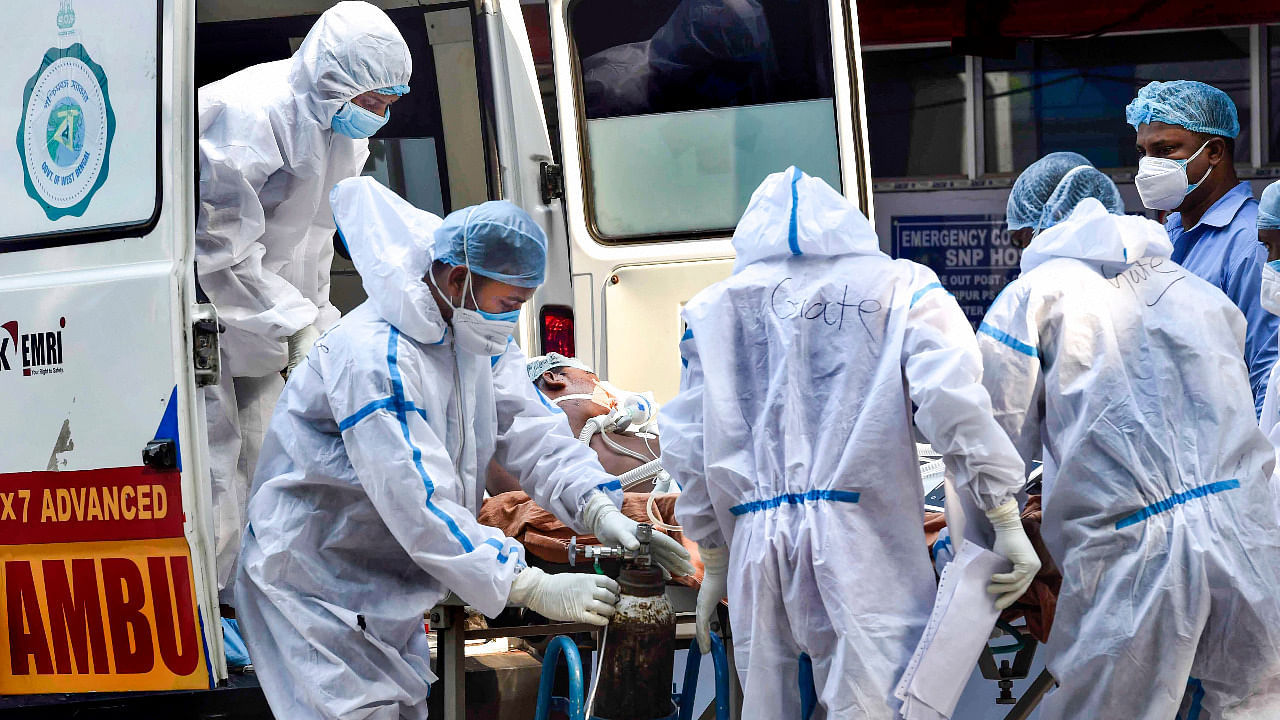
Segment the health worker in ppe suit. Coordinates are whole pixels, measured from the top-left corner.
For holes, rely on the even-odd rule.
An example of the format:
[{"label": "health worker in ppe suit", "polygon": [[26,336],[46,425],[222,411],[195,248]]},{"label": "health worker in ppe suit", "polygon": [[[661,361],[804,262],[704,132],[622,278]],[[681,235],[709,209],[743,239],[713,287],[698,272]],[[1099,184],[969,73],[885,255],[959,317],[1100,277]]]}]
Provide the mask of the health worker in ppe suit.
[{"label": "health worker in ppe suit", "polygon": [[753,195],[733,237],[736,256],[733,276],[700,292],[682,311],[688,329],[680,345],[684,365],[680,392],[661,412],[664,466],[684,489],[675,510],[686,535],[697,542],[707,571],[697,601],[697,635],[705,650],[714,607],[727,595],[744,701],[743,718],[795,718],[801,707],[798,657],[810,656],[818,699],[817,717],[892,720],[901,705],[892,694],[925,628],[937,588],[921,525],[923,494],[913,440],[911,403],[918,405],[914,422],[946,459],[960,489],[987,511],[996,531],[995,551],[1012,560],[1012,570],[992,578],[1002,608],[1023,594],[1040,564],[1021,526],[1015,494],[1024,484],[1022,463],[991,414],[974,333],[956,302],[928,267],[884,255],[870,224],[854,204],[824,183],[793,168],[769,176]]},{"label": "health worker in ppe suit", "polygon": [[[1124,206],[1119,191],[1107,176],[1099,172],[1086,172],[1077,168],[1094,168],[1088,159],[1075,152],[1054,152],[1043,157],[1031,165],[1016,179],[1007,202],[1006,218],[1011,245],[1024,250],[1035,235],[1064,218],[1053,216],[1063,208],[1069,212],[1083,197],[1096,197],[1111,213],[1124,214]],[[1056,208],[1046,215],[1046,205]],[[1072,177],[1071,181],[1063,182],[1068,175]]]},{"label": "health worker in ppe suit", "polygon": [[290,59],[253,66],[199,89],[200,198],[196,234],[196,261],[199,283],[215,305],[226,330],[221,336],[221,377],[217,385],[204,388],[215,512],[215,552],[221,602],[231,603],[235,564],[246,520],[245,505],[266,426],[283,384],[280,371],[294,368],[321,332],[333,324],[340,312],[328,301],[334,225],[327,195],[337,181],[360,174],[368,154],[367,139],[389,119],[389,105],[408,90],[411,68],[409,49],[385,12],[366,2],[341,2],[323,13]]},{"label": "health worker in ppe suit", "polygon": [[[1044,202],[1042,229],[1021,256],[1021,275],[996,298],[978,332],[985,378],[996,416],[1027,464],[1043,459],[1043,538],[1063,577],[1045,662],[1059,685],[1039,708],[1040,720],[1106,719],[1169,720],[1183,707],[1189,719],[1207,710],[1214,720],[1280,718],[1280,552],[1268,481],[1275,459],[1252,417],[1253,400],[1243,356],[1245,318],[1223,293],[1171,259],[1173,246],[1159,223],[1107,210],[1116,190],[1099,171],[1084,166],[1067,174]],[[1035,164],[1023,174],[1044,172]],[[1043,190],[1051,184],[1031,178]]]},{"label": "health worker in ppe suit", "polygon": [[[258,676],[276,718],[424,718],[431,673],[422,615],[452,592],[491,618],[509,604],[526,606],[551,619],[604,624],[613,611],[618,585],[599,575],[550,575],[526,566],[521,544],[475,521],[485,487],[483,470],[492,458],[516,473],[529,495],[579,532],[595,534],[602,542],[637,548],[636,523],[618,512],[619,483],[602,469],[593,452],[570,435],[561,413],[543,401],[527,380],[525,356],[510,338],[521,306],[545,278],[546,236],[525,212],[509,202],[491,202],[454,212],[444,221],[407,203],[369,177],[340,181],[330,196],[337,225],[370,298],[323,335],[288,380],[268,431],[248,508],[249,520],[236,589],[239,617]],[[689,573],[688,553],[674,540],[657,532],[653,548],[672,574]]]},{"label": "health worker in ppe suit", "polygon": [[1166,229],[1173,246],[1171,259],[1222,290],[1246,317],[1244,359],[1249,369],[1256,414],[1260,413],[1270,373],[1277,357],[1277,335],[1280,319],[1264,310],[1259,301],[1261,267],[1266,263],[1266,251],[1257,244],[1257,205],[1248,182],[1239,181],[1233,163],[1235,140],[1240,128],[1235,105],[1226,92],[1196,81],[1150,82],[1126,108],[1127,121],[1135,128],[1140,161],[1134,182],[1146,208],[1173,212],[1166,218]]},{"label": "health worker in ppe suit", "polygon": [[[1274,315],[1280,315],[1280,182],[1274,182],[1264,190],[1259,201],[1257,225],[1259,241],[1266,250],[1267,261],[1261,270],[1260,302],[1263,308]],[[1280,370],[1280,366],[1273,366],[1259,422],[1261,429],[1271,437],[1273,444],[1280,450],[1280,434],[1275,433],[1280,421],[1280,387],[1277,383],[1276,373]]]}]

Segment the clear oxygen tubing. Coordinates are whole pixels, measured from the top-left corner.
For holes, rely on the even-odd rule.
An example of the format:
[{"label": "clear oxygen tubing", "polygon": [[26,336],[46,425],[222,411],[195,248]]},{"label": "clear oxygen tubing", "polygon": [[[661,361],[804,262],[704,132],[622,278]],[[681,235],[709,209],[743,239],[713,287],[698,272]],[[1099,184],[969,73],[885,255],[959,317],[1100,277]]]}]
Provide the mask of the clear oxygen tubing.
[{"label": "clear oxygen tubing", "polygon": [[646,515],[654,527],[670,532],[682,532],[682,526],[664,523],[657,515],[655,508],[656,495],[670,491],[671,477],[662,469],[660,458],[651,460],[611,440],[603,428],[610,422],[610,415],[604,414],[587,419],[578,440],[587,444],[596,432],[601,433],[602,439],[611,449],[641,461],[648,461],[644,464],[618,477],[623,491],[656,475],[655,487],[649,494],[646,504]]},{"label": "clear oxygen tubing", "polygon": [[610,438],[608,432],[602,432],[601,437],[607,446],[616,452],[626,455],[641,462],[646,463],[658,459],[655,454],[647,457],[637,452],[623,446]]},{"label": "clear oxygen tubing", "polygon": [[588,419],[578,437],[579,441],[587,443],[594,434],[598,432],[606,445],[614,451],[645,463],[658,459],[648,442],[648,438],[643,438],[650,453],[648,457],[621,445],[609,437],[609,428],[619,429],[633,423],[633,413],[628,411],[621,413],[612,413],[604,414]]},{"label": "clear oxygen tubing", "polygon": [[588,443],[593,435],[597,432],[603,432],[603,427],[608,421],[608,415],[600,415],[588,419],[578,437],[579,442]]},{"label": "clear oxygen tubing", "polygon": [[649,495],[646,504],[646,513],[649,520],[654,527],[668,532],[682,532],[682,526],[666,524],[658,518],[655,508],[656,495],[669,491],[672,477],[663,469],[659,474],[653,490]]},{"label": "clear oxygen tubing", "polygon": [[584,717],[591,718],[597,691],[600,673],[600,669],[607,640],[608,630],[608,624],[600,632],[600,637],[599,646],[595,654],[595,661],[592,673],[591,683],[586,702]]},{"label": "clear oxygen tubing", "polygon": [[617,477],[624,490],[646,480],[651,477],[663,472],[660,460],[653,460],[647,463],[627,472]]}]

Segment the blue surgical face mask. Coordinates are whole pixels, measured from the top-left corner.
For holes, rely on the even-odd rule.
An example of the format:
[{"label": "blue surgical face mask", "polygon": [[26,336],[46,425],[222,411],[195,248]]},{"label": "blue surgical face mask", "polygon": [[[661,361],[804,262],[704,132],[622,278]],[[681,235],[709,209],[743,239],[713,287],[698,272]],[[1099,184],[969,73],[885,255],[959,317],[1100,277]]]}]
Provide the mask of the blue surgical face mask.
[{"label": "blue surgical face mask", "polygon": [[484,319],[493,321],[514,323],[518,321],[520,309],[510,311],[501,313],[491,313],[477,308],[477,310]]},{"label": "blue surgical face mask", "polygon": [[[475,355],[496,356],[505,352],[508,342],[515,330],[519,309],[503,313],[490,313],[482,310],[465,308],[461,299],[456,302],[437,285],[433,273],[427,273],[427,279],[449,303],[453,311],[450,323],[453,329],[456,343],[461,350]],[[468,278],[463,297],[470,293],[475,304],[474,293],[471,289],[472,279]]]},{"label": "blue surgical face mask", "polygon": [[340,109],[332,118],[331,127],[336,132],[353,139],[367,138],[373,135],[388,122],[390,115],[390,107],[385,110],[384,115],[380,116],[348,101]]},{"label": "blue surgical face mask", "polygon": [[474,294],[474,275],[468,278],[467,288],[476,309],[472,310],[462,307],[456,308],[454,312],[454,327],[460,346],[474,353],[491,356],[498,355],[505,351],[508,339],[513,335],[521,309],[498,313],[489,312],[479,308],[479,303]]}]

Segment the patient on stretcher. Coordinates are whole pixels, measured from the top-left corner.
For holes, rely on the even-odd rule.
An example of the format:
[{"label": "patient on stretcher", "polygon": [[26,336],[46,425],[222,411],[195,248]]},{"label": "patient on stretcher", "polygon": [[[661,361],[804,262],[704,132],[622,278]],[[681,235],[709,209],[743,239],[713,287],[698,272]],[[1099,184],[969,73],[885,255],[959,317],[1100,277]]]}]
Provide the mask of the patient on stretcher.
[{"label": "patient on stretcher", "polygon": [[[579,360],[552,353],[530,359],[528,367],[530,381],[550,402],[563,410],[571,432],[580,438],[591,419],[615,418],[616,425],[591,433],[588,443],[607,472],[622,478],[658,460],[660,453],[652,395],[626,393],[599,379],[591,369]],[[567,549],[576,533],[536,504],[521,490],[517,478],[492,461],[489,466],[486,487],[491,496],[485,500],[479,515],[480,522],[498,528],[524,545],[528,556],[552,563],[562,564],[568,562]],[[653,522],[648,511],[648,499],[655,483],[651,477],[634,484],[624,484],[623,513],[639,522]],[[652,505],[653,514],[660,523],[675,525],[674,506],[677,495],[664,493],[656,496]],[[679,532],[668,532],[693,552],[696,576],[676,581],[696,586],[701,570],[694,544],[683,540]],[[640,397],[638,405],[647,407],[641,417],[619,417],[624,405],[635,406],[636,402],[627,403],[628,396]],[[596,544],[593,536],[579,536],[578,544]]]},{"label": "patient on stretcher", "polygon": [[[531,358],[528,364],[529,379],[548,400],[564,411],[572,433],[579,437],[590,419],[615,414],[630,393],[626,393],[601,380],[588,366],[577,359],[551,353],[545,356]],[[621,476],[659,458],[660,450],[658,438],[653,431],[656,427],[656,413],[651,394],[644,393],[637,396],[649,409],[644,425],[610,429],[590,435],[589,445],[597,454],[604,469],[615,476]],[[487,488],[491,495],[520,489],[516,478],[498,466],[491,464]],[[636,492],[650,492],[654,486],[651,480],[624,489]]]}]

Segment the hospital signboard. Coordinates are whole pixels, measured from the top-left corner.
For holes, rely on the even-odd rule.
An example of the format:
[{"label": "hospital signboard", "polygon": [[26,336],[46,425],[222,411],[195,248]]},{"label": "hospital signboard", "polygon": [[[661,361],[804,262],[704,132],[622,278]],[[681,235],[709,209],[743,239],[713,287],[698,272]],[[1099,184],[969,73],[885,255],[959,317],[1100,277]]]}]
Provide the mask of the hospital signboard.
[{"label": "hospital signboard", "polygon": [[893,257],[909,259],[927,266],[936,272],[942,285],[953,295],[975,329],[991,304],[1005,286],[1019,274],[1020,251],[1011,245],[1003,215],[927,215],[923,216],[894,216],[891,220],[891,249]]}]

